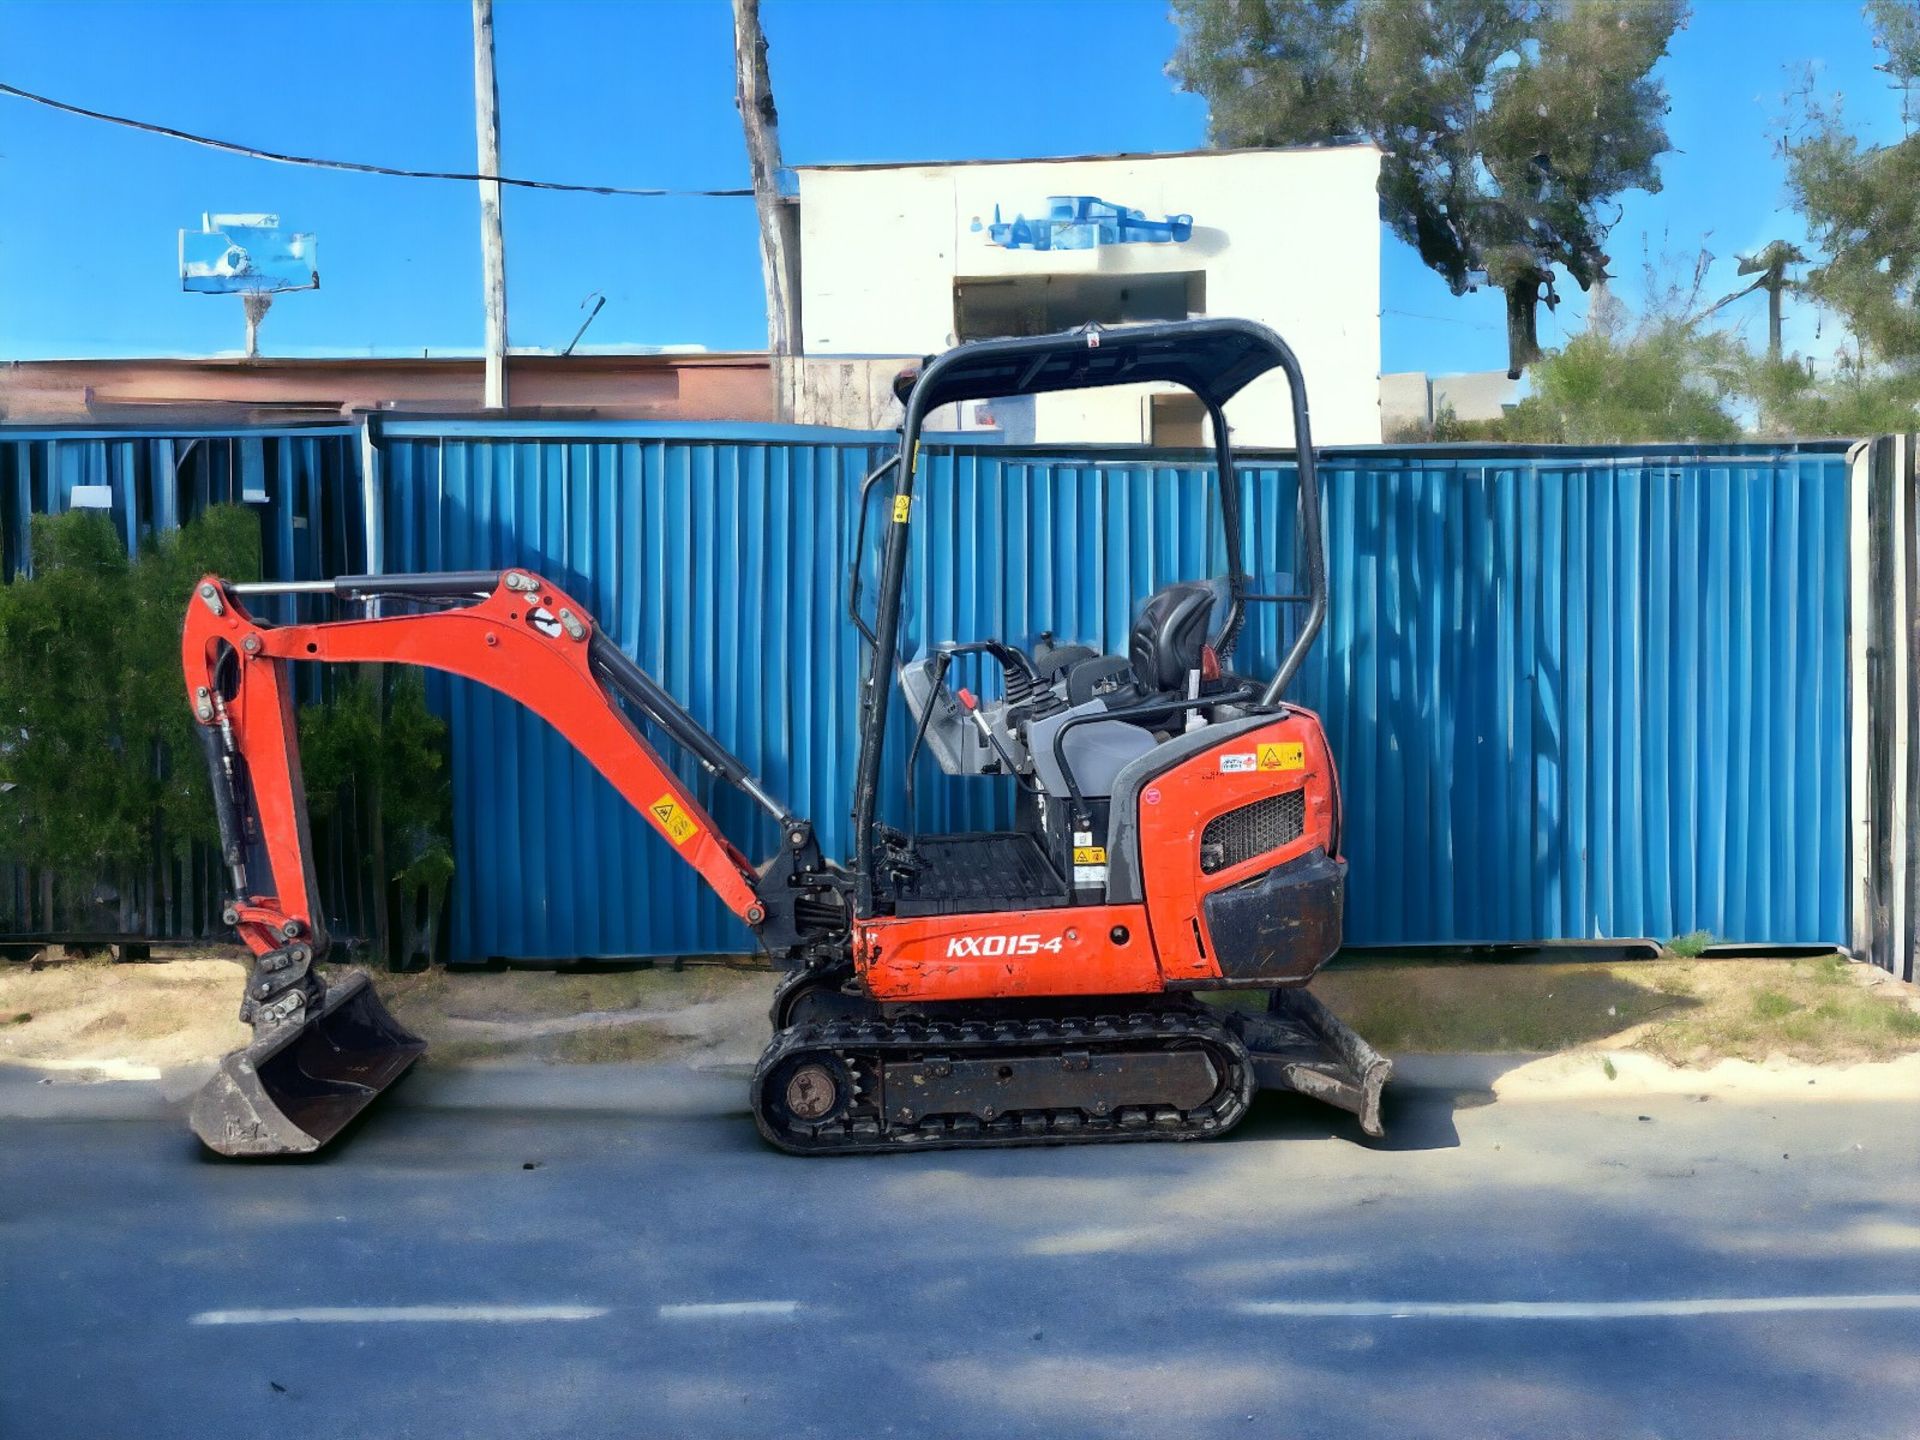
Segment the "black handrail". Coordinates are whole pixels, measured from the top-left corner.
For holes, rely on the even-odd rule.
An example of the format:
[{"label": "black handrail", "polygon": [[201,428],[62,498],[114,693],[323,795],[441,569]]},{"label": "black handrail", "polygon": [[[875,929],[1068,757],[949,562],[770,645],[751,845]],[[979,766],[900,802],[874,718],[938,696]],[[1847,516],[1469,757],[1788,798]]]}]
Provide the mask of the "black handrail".
[{"label": "black handrail", "polygon": [[848,615],[871,647],[877,637],[858,611],[862,587],[860,573],[864,552],[867,516],[871,490],[881,477],[900,464],[900,455],[896,452],[864,477],[859,488],[857,526],[849,566]]}]

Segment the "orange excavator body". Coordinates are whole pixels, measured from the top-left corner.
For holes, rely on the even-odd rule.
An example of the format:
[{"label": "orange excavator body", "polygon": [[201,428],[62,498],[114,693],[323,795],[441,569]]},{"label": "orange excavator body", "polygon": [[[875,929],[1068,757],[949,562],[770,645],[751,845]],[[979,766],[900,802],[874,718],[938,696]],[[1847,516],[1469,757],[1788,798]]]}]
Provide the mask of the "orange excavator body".
[{"label": "orange excavator body", "polygon": [[[1320,954],[1293,975],[1274,970],[1240,976],[1224,973],[1204,901],[1318,850],[1336,858],[1337,781],[1318,716],[1297,707],[1271,725],[1203,752],[1160,774],[1140,792],[1139,830],[1146,899],[1144,904],[855,920],[855,969],[874,998],[892,1002],[1130,994],[1298,983],[1327,958]],[[1306,815],[1296,838],[1211,869],[1201,852],[1208,825],[1262,801],[1297,795]]]}]

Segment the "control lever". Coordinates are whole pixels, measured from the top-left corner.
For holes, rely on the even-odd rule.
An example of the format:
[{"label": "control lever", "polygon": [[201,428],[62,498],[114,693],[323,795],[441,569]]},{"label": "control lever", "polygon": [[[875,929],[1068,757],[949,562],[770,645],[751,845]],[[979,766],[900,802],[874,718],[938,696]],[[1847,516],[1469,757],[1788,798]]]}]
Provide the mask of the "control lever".
[{"label": "control lever", "polygon": [[980,709],[978,700],[965,686],[957,689],[957,698],[963,710],[970,716],[985,742],[996,754],[1008,773],[1017,776],[1017,770],[1011,755],[994,732]]},{"label": "control lever", "polygon": [[1008,774],[1023,788],[1038,794],[1041,787],[1037,777],[1021,772],[1016,762],[984,716],[977,699],[968,689],[962,687],[957,690],[957,698],[963,710],[972,718],[984,741],[996,755]]}]

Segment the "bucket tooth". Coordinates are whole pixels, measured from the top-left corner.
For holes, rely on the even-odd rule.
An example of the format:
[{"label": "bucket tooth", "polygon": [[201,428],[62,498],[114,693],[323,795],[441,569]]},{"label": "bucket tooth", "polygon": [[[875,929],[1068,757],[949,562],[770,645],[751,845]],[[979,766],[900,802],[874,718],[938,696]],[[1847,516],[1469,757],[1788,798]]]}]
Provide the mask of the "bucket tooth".
[{"label": "bucket tooth", "polygon": [[[195,1133],[208,1148],[222,1155],[252,1157],[309,1154],[325,1145],[411,1066],[427,1046],[392,1018],[365,975],[355,974],[329,986],[314,976],[304,988],[279,990],[271,1005],[257,1004],[251,987],[246,1012],[256,1028],[252,1043],[223,1057],[216,1073],[194,1098],[190,1119]],[[304,1000],[307,994],[318,994],[318,1004]]]}]

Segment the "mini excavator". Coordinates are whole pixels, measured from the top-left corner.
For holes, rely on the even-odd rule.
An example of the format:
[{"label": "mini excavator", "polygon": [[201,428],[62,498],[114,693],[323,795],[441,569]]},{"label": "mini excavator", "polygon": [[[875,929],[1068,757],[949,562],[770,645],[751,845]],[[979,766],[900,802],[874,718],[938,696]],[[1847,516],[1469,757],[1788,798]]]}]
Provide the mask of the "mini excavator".
[{"label": "mini excavator", "polygon": [[[906,410],[898,451],[862,482],[847,609],[865,644],[849,860],[824,858],[812,825],[789,809],[601,630],[578,600],[532,570],[353,576],[314,582],[237,584],[207,575],[190,598],[182,645],[187,692],[210,771],[232,898],[224,915],[253,955],[241,1014],[253,1041],[227,1056],[191,1108],[195,1133],[220,1154],[263,1157],[318,1150],[402,1074],[427,1047],[392,1018],[362,974],[330,983],[316,968],[328,945],[312,862],[290,687],[294,662],[414,664],[465,677],[512,697],[551,724],[654,826],[667,853],[692,866],[786,973],[772,1000],[773,1036],[751,1079],[751,1110],[766,1141],[796,1155],[1214,1137],[1234,1129],[1260,1087],[1290,1089],[1354,1112],[1365,1134],[1380,1136],[1380,1093],[1393,1068],[1305,988],[1340,945],[1345,881],[1340,790],[1321,721],[1285,698],[1323,621],[1328,597],[1304,378],[1294,354],[1272,330],[1240,319],[1199,319],[967,343],[931,359],[897,386]],[[1143,382],[1172,383],[1196,394],[1211,419],[1225,577],[1168,584],[1143,600],[1124,655],[1042,636],[1028,648],[993,636],[900,654],[921,429],[932,412],[956,403]],[[1256,590],[1242,565],[1242,516],[1224,404],[1255,378],[1278,368],[1289,382],[1298,455],[1297,583]],[[1013,827],[984,833],[917,834],[912,816],[879,814],[886,738],[904,724],[909,775],[925,749],[946,773],[1013,787]],[[767,813],[781,836],[777,854],[757,865],[721,833],[684,780],[646,738],[643,722]],[[251,595],[313,591],[366,605],[365,618],[270,626],[247,613]],[[1254,605],[1290,607],[1277,671],[1254,678],[1231,664]],[[878,492],[885,529],[870,615],[861,595],[868,511]],[[1265,1010],[1207,1006],[1196,991],[1267,991]],[[951,682],[960,664],[999,677],[991,699]]]}]

